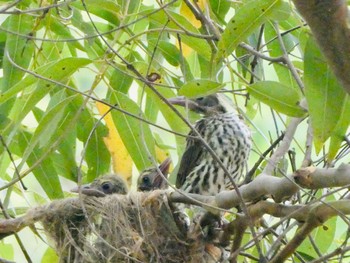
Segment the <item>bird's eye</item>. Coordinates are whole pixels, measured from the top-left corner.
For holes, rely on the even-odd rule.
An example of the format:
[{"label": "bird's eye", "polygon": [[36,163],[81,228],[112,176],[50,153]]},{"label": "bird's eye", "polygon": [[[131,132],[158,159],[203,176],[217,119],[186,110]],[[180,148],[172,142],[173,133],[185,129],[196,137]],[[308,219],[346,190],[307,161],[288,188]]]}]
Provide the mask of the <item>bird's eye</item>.
[{"label": "bird's eye", "polygon": [[111,188],[111,187],[110,183],[107,182],[102,184],[102,188],[103,192],[108,192]]},{"label": "bird's eye", "polygon": [[147,184],[151,181],[150,180],[148,176],[146,176],[142,178],[142,182],[146,184]]}]

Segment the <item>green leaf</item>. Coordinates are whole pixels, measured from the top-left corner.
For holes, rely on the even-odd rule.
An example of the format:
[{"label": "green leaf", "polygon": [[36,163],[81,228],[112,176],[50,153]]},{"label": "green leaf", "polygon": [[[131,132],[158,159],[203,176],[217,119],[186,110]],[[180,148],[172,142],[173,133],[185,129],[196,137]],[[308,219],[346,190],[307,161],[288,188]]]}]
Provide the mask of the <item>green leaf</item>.
[{"label": "green leaf", "polygon": [[[121,24],[120,23],[119,16],[121,10],[120,9],[119,5],[118,5],[113,1],[104,0],[102,5],[100,0],[85,0],[84,2],[88,11],[92,14],[96,15],[96,16],[101,18],[104,19],[112,24],[117,25]],[[85,10],[81,3],[82,2],[73,2],[72,5],[73,6],[79,9],[84,10]]]},{"label": "green leaf", "polygon": [[316,228],[313,232],[314,232],[314,239],[316,243],[322,254],[326,254],[330,247],[334,242],[334,239],[337,226],[336,221],[337,223],[337,217],[333,217],[328,220],[320,227]]},{"label": "green leaf", "polygon": [[221,23],[225,23],[224,19],[226,15],[230,8],[230,2],[225,0],[209,0],[209,3],[212,11],[215,15],[215,16]]},{"label": "green leaf", "polygon": [[[64,197],[64,196],[59,179],[57,172],[50,158],[46,155],[48,154],[34,146],[34,148],[27,158],[26,162],[28,165],[30,167],[37,163],[43,156],[47,156],[47,157],[42,160],[39,165],[34,168],[32,172],[44,191],[50,199],[59,199]],[[28,144],[31,139],[32,134],[22,129],[18,134],[18,138],[17,142],[23,154],[27,150]],[[22,167],[18,167],[19,169]]]},{"label": "green leaf", "polygon": [[[147,95],[147,106],[151,105],[154,109],[149,113],[147,109],[145,110],[146,116],[151,118],[150,121],[156,116],[152,115],[159,109],[164,117],[166,121],[169,125],[172,131],[186,135],[188,133],[189,129],[183,122],[173,111],[162,99],[152,91],[146,87],[145,91]],[[158,86],[157,91],[165,98],[172,98],[176,96],[175,92],[171,89],[165,86]],[[184,141],[184,137],[179,136],[175,136],[176,143],[178,144],[177,150],[179,154],[183,153],[183,148],[185,145]],[[148,66],[147,63],[134,63],[135,67],[139,70],[140,73],[144,75],[147,71]],[[169,85],[166,79],[161,79],[165,85]],[[179,83],[183,83],[178,79],[174,78],[174,82]],[[157,71],[153,71],[153,68],[152,71],[158,73]],[[183,108],[179,111],[184,110]],[[158,74],[162,75],[161,73]]]},{"label": "green leaf", "polygon": [[[40,75],[46,78],[61,82],[66,79],[80,68],[85,66],[92,62],[90,59],[82,58],[65,58],[52,62],[42,66],[35,70],[36,74]],[[49,91],[48,87],[55,85],[43,80],[38,80],[37,76],[29,75],[8,90],[0,95],[0,103],[2,103],[16,95],[20,92],[24,91],[26,87],[28,87],[38,81],[38,90],[46,90],[45,94]]]},{"label": "green leaf", "polygon": [[219,83],[214,81],[201,79],[202,80],[192,80],[186,83],[179,89],[178,94],[184,96],[191,98],[201,97],[209,95],[214,93],[221,89],[224,85],[225,84]]},{"label": "green leaf", "polygon": [[[9,260],[13,259],[14,259],[14,249],[12,245],[4,242],[0,242],[0,258],[5,258]],[[7,261],[9,262],[11,261]]]},{"label": "green leaf", "polygon": [[257,99],[266,104],[275,110],[286,115],[294,117],[301,117],[306,114],[305,110],[299,106],[300,100],[301,98],[299,93],[293,88],[284,85],[278,82],[270,81],[261,81],[248,86],[249,93]]},{"label": "green leaf", "polygon": [[78,173],[78,168],[75,160],[76,146],[76,129],[71,128],[70,131],[62,141],[57,149],[58,153],[54,152],[51,158],[58,172],[58,174],[68,179],[73,181],[77,181]]},{"label": "green leaf", "polygon": [[46,263],[44,262],[58,263],[59,261],[59,259],[55,251],[55,250],[50,247],[48,247],[45,252],[42,258],[41,262]]},{"label": "green leaf", "polygon": [[[124,144],[135,164],[139,171],[143,169],[152,165],[152,163],[148,155],[155,156],[155,143],[149,126],[142,122],[117,110],[112,110],[111,112],[113,120],[115,124],[119,134]],[[144,118],[143,113],[142,115],[138,105],[127,96],[124,93],[116,92],[111,95],[110,102],[111,104],[116,105],[122,109],[128,112]]]},{"label": "green leaf", "polygon": [[[276,73],[279,81],[283,84],[294,88],[299,90],[299,87],[296,82],[296,81],[291,72],[287,67],[278,63],[272,63]],[[271,42],[267,46],[267,48],[271,57],[279,57],[283,55],[279,42],[276,40]],[[271,23],[266,23],[264,33],[266,43],[272,39],[278,37]],[[294,47],[298,44],[294,42],[292,36],[289,34],[285,34],[282,38],[284,44],[287,50],[287,52],[291,52]]]},{"label": "green leaf", "polygon": [[177,47],[174,45],[168,42],[164,41],[160,41],[158,44],[158,48],[159,50],[170,65],[174,66],[178,66],[180,64],[181,58],[180,53]]},{"label": "green leaf", "polygon": [[115,90],[123,93],[127,93],[133,81],[132,75],[131,77],[129,74],[129,72],[127,72],[126,66],[115,64],[114,67],[114,69],[109,83],[111,87]]},{"label": "green leaf", "polygon": [[33,138],[32,137],[33,142],[38,141],[39,143],[39,147],[41,148],[47,143],[58,128],[58,126],[61,122],[62,119],[65,118],[65,111],[66,107],[74,98],[74,96],[72,96],[67,98],[63,99],[53,107],[45,112],[45,113],[34,133]]},{"label": "green leaf", "polygon": [[346,94],[337,80],[327,63],[325,59],[314,40],[310,37],[305,49],[305,72],[304,70],[305,94],[309,110],[314,137],[315,148],[317,153],[320,151],[324,143],[332,134],[339,120],[342,113]]},{"label": "green leaf", "polygon": [[[337,217],[333,217],[324,222],[322,226],[316,228],[312,231],[310,235],[313,239],[315,244],[317,244],[317,248],[320,252],[316,252],[314,248],[314,244],[310,240],[309,238],[305,239],[302,243],[298,248],[298,252],[304,253],[310,257],[314,259],[319,258],[319,254],[317,253],[325,254],[330,251],[330,247],[334,244],[335,236],[337,229]],[[328,203],[331,207],[332,205],[331,201],[336,199],[334,195],[329,195],[324,201]],[[319,196],[323,196],[324,197],[322,193],[320,193]],[[303,258],[307,259],[306,257]]]},{"label": "green leaf", "polygon": [[235,50],[239,43],[243,41],[257,29],[258,27],[269,19],[285,19],[289,16],[290,10],[289,4],[281,0],[258,0],[254,1],[249,1],[239,8],[233,18],[229,22],[220,39],[218,43],[218,51],[216,57],[216,61],[219,61],[223,58],[227,57]]},{"label": "green leaf", "polygon": [[344,140],[345,135],[350,123],[350,99],[348,94],[346,94],[346,97],[344,103],[342,107],[342,111],[339,117],[339,120],[333,132],[332,132],[328,153],[327,158],[327,162],[330,163],[335,157],[337,153],[340,148],[341,144]]},{"label": "green leaf", "polygon": [[310,251],[314,251],[311,249],[314,249],[310,246],[309,246],[307,251],[309,252],[305,253],[299,250],[297,250],[297,252],[302,258],[308,262],[316,259],[317,258],[318,258],[316,254],[314,252],[312,255],[314,256],[311,256],[311,255]]},{"label": "green leaf", "polygon": [[[26,117],[28,113],[34,109],[39,101],[48,93],[52,90],[51,87],[55,87],[55,85],[43,80],[37,80],[33,75],[29,75],[4,94],[5,99],[16,95],[19,90],[23,92],[23,95],[17,98],[9,116],[12,122],[4,128],[3,135],[14,134],[19,127],[22,120]],[[57,81],[64,84],[68,77],[81,67],[88,64],[92,61],[88,59],[72,58],[66,58],[55,62],[49,63],[48,65],[40,67],[37,71],[43,76]],[[29,93],[26,93],[22,90],[28,91],[27,86],[37,82],[35,89],[29,89]],[[3,98],[0,94],[0,103]],[[11,135],[9,141],[12,137]]]},{"label": "green leaf", "polygon": [[[188,133],[189,129],[177,115],[173,111],[169,106],[164,103],[164,101],[159,98],[154,92],[147,88],[145,91],[147,94],[147,99],[153,100],[155,104],[151,105],[157,105],[170,127],[171,127],[172,131],[184,134],[185,135]],[[157,91],[165,98],[171,98],[176,96],[173,90],[166,87],[158,86]],[[136,69],[143,75],[145,76],[149,67],[147,63],[138,61],[133,64]],[[178,145],[177,149],[179,154],[183,152],[184,142],[184,138],[176,135],[175,139]],[[151,68],[150,72],[154,72],[162,75],[161,73],[152,68]],[[163,80],[166,81],[166,79]],[[168,83],[163,83],[166,84]]]},{"label": "green leaf", "polygon": [[[80,112],[79,118],[77,121],[77,136],[80,141],[83,142],[85,149],[86,147],[85,156],[85,160],[87,164],[88,168],[86,181],[90,182],[94,180],[97,176],[107,173],[109,171],[111,158],[110,154],[104,142],[103,137],[107,136],[108,130],[102,122],[92,116],[94,116],[86,107],[82,112],[80,107],[84,104],[84,100],[81,96],[77,96],[74,100],[69,106],[69,110],[72,112]],[[90,136],[90,132],[95,128],[94,132],[91,137]]]},{"label": "green leaf", "polygon": [[106,50],[106,49],[102,44],[100,39],[95,37],[91,38],[94,34],[95,36],[96,31],[92,25],[91,23],[85,21],[85,17],[78,11],[74,12],[73,11],[73,16],[71,20],[73,26],[80,30],[83,33],[87,36],[90,36],[90,38],[87,37],[85,41],[84,42],[84,49],[88,57],[94,59],[98,58],[104,55]]},{"label": "green leaf", "polygon": [[147,119],[148,120],[155,123],[157,122],[158,112],[159,114],[159,109],[157,105],[153,99],[148,96],[146,96],[145,101],[145,108],[144,112],[145,116]]},{"label": "green leaf", "polygon": [[[168,28],[180,30],[185,29],[187,32],[195,34],[201,34],[199,30],[190,23],[185,17],[181,15],[168,10],[167,14],[171,16],[170,23],[168,16],[163,12],[157,12],[149,17],[150,21],[154,22],[154,24],[160,28],[164,28],[165,23]],[[201,55],[208,61],[210,60],[211,56],[211,49],[207,41],[202,39],[191,36],[186,35],[182,34],[181,37],[181,41],[193,49]],[[170,33],[175,35],[176,38],[176,33]],[[177,22],[175,24],[173,20]],[[178,24],[181,26],[179,28]]]},{"label": "green leaf", "polygon": [[[70,27],[66,24],[61,22],[58,17],[50,17],[50,21],[48,22],[47,22],[49,26],[51,31],[56,34],[59,39],[74,39],[74,37],[71,32]],[[71,41],[73,42],[67,41],[67,43],[68,43],[74,47],[83,51],[84,51],[84,49],[80,42],[76,41]],[[76,54],[72,54],[75,56],[76,56]],[[53,44],[57,44],[59,43],[55,43]]]},{"label": "green leaf", "polygon": [[[13,65],[13,63],[20,67],[27,68],[31,61],[34,55],[34,41],[26,38],[25,36],[33,34],[32,32],[36,18],[26,14],[18,15],[20,14],[14,14],[9,16],[5,22],[3,23],[8,31],[13,33],[6,35],[5,52],[2,63],[3,73],[3,78],[0,87],[0,92],[2,93],[8,90],[22,79],[25,74],[24,71]],[[0,112],[7,117],[15,100],[15,98],[5,103],[0,103]]]},{"label": "green leaf", "polygon": [[67,105],[74,97],[70,97],[64,100],[63,100],[50,110],[44,114],[43,118],[40,121],[38,126],[35,131],[22,156],[21,162],[19,166],[22,166],[26,161],[28,157],[33,151],[39,142],[39,148],[42,148],[53,135],[56,131],[58,125],[61,120],[64,116],[64,112]]},{"label": "green leaf", "polygon": [[[26,38],[22,36],[32,34],[33,26],[34,28],[35,18],[26,14],[20,15],[16,14],[12,15],[8,18],[7,29],[12,34],[7,34],[6,44],[5,48],[8,53],[8,55],[14,63],[26,69],[32,59],[34,48],[34,41]],[[12,65],[7,56],[5,56],[4,59],[3,70],[4,68],[4,77],[3,84],[0,90],[3,92],[7,90],[20,81],[25,74],[25,72]]]}]

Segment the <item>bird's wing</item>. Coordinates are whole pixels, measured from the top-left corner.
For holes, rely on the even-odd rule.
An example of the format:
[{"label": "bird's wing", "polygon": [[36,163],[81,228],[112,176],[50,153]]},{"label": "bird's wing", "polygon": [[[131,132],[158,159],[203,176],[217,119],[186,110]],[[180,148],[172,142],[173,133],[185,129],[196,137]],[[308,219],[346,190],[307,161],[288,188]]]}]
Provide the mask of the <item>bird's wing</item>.
[{"label": "bird's wing", "polygon": [[[188,175],[198,164],[202,154],[205,149],[201,141],[197,139],[192,138],[188,138],[187,141],[187,146],[185,151],[182,157],[179,168],[176,180],[176,187],[179,188],[184,184]],[[203,138],[203,129],[201,129],[202,125],[202,120],[198,122],[197,121],[196,127],[199,132]],[[191,136],[196,136],[196,134],[192,131],[188,134]]]}]

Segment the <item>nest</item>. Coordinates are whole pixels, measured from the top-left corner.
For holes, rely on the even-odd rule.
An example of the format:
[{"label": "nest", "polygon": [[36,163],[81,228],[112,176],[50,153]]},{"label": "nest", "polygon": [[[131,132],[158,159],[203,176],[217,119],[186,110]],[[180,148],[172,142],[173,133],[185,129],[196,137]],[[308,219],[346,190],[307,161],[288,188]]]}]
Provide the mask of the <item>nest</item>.
[{"label": "nest", "polygon": [[46,207],[44,215],[40,220],[43,224],[46,231],[55,242],[57,252],[60,257],[60,262],[211,262],[210,257],[205,251],[205,242],[188,238],[187,228],[179,218],[177,212],[168,202],[165,191],[155,191],[148,193],[131,193],[127,195],[121,195],[115,194],[100,198],[92,197],[73,198],[54,202]]}]

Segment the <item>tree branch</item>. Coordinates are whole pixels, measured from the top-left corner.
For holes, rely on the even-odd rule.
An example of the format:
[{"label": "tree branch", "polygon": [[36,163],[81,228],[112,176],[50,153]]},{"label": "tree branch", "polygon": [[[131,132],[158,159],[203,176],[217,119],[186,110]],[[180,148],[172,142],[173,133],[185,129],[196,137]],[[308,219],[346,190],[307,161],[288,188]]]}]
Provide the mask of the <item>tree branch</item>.
[{"label": "tree branch", "polygon": [[[350,185],[350,165],[346,164],[342,164],[337,168],[320,168],[310,167],[299,169],[294,173],[282,178],[277,177],[262,173],[250,183],[239,187],[239,191],[242,197],[245,202],[255,202],[266,196],[270,196],[278,203],[289,198],[297,192],[299,188],[312,189],[319,189],[331,187],[342,187]],[[178,202],[197,205],[203,203],[223,209],[229,209],[240,205],[240,199],[235,190],[223,191],[214,196],[204,196],[193,194],[188,194],[184,195],[179,192],[170,192],[168,196],[170,202]]]},{"label": "tree branch", "polygon": [[350,32],[348,24],[348,11],[347,2],[344,0],[335,0],[331,1],[325,0],[311,0],[307,1],[301,0],[293,0],[294,3],[297,9],[309,25],[312,32],[317,42],[324,54],[337,78],[340,82],[347,93],[350,93],[350,44],[349,46],[350,38]]},{"label": "tree branch", "polygon": [[322,225],[324,222],[333,217],[339,215],[339,211],[343,214],[350,214],[350,200],[341,200],[339,201],[335,201],[324,204],[323,203],[313,206],[307,214],[306,222],[302,226],[290,242],[286,245],[282,251],[278,254],[270,261],[271,263],[284,262],[308,236],[311,232],[315,228]]}]

